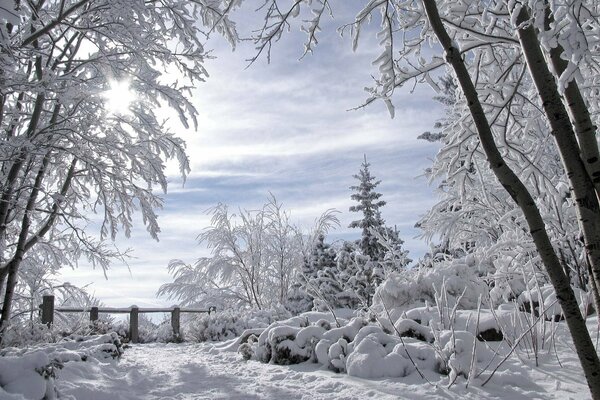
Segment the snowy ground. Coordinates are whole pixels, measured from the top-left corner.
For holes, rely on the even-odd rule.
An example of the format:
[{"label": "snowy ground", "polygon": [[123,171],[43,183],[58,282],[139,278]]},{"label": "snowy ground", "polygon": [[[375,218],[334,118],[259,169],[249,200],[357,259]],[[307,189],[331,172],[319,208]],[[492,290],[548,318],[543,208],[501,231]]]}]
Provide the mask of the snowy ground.
[{"label": "snowy ground", "polygon": [[289,366],[264,364],[254,361],[244,361],[239,354],[222,350],[211,344],[148,344],[131,346],[119,361],[110,360],[67,363],[59,373],[57,387],[62,395],[70,395],[79,400],[172,399],[286,399],[494,399],[573,399],[582,400],[590,397],[582,375],[572,351],[567,344],[558,344],[558,351],[563,367],[558,366],[554,353],[542,360],[542,368],[528,367],[515,359],[510,360],[512,373],[508,375],[499,374],[488,384],[482,388],[478,379],[467,389],[462,378],[450,389],[441,386],[435,387],[423,381],[415,373],[405,378],[391,379],[366,380],[328,371],[316,364],[307,363]]}]

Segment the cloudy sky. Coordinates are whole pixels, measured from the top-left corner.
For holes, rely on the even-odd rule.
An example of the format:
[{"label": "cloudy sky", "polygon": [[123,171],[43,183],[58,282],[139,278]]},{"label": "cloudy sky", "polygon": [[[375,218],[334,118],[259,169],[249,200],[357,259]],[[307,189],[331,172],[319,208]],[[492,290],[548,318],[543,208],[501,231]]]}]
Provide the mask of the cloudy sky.
[{"label": "cloudy sky", "polygon": [[[370,62],[377,56],[376,40],[367,37],[356,52],[352,52],[350,40],[336,35],[335,28],[352,20],[355,10],[335,9],[336,20],[326,22],[314,53],[300,60],[305,38],[301,32],[292,31],[273,48],[271,64],[264,57],[249,67],[247,60],[256,53],[251,42],[243,42],[234,53],[224,40],[213,38],[207,44],[216,58],[206,63],[210,78],[195,91],[193,100],[200,114],[198,131],[188,131],[178,126],[173,127],[187,142],[192,171],[184,186],[173,168],[168,195],[164,195],[165,207],[160,213],[161,234],[159,243],[148,236],[140,220],[130,239],[120,238],[117,245],[122,248],[132,247],[134,258],[126,265],[114,262],[105,279],[102,271],[82,264],[77,270],[65,270],[60,279],[79,285],[89,284],[88,289],[108,306],[168,306],[177,301],[154,297],[160,285],[171,280],[166,270],[169,260],[177,258],[190,263],[208,252],[196,242],[196,237],[210,222],[205,210],[220,202],[228,204],[232,209],[261,207],[270,192],[291,212],[293,221],[307,228],[327,208],[337,208],[342,225],[328,240],[359,238],[359,231],[347,228],[348,223],[358,217],[347,211],[351,202],[349,187],[357,182],[352,175],[357,173],[366,153],[373,174],[383,181],[378,188],[387,204],[382,211],[387,224],[398,227],[412,258],[417,259],[429,246],[415,237],[420,233],[413,225],[436,200],[435,190],[422,175],[437,150],[437,146],[415,138],[442,116],[442,109],[432,99],[433,91],[425,85],[399,90],[395,96],[396,114],[392,120],[384,105],[377,103],[357,111],[346,111],[362,104],[367,96],[363,88],[370,85],[375,71]],[[242,36],[246,35],[250,26],[255,26],[254,14],[247,11],[236,14]],[[378,21],[373,21],[373,32],[377,29]]]}]

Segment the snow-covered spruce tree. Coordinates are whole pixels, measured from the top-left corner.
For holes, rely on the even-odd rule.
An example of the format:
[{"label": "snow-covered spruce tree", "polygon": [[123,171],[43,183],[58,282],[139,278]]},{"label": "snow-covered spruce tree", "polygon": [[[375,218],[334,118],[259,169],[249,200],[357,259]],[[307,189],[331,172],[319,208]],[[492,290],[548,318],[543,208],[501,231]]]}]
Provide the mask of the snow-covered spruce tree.
[{"label": "snow-covered spruce tree", "polygon": [[336,265],[338,272],[338,279],[342,284],[342,292],[338,294],[339,302],[349,309],[357,309],[363,302],[359,296],[356,289],[356,277],[359,272],[360,253],[356,250],[356,243],[348,241],[344,241],[341,248],[337,251],[336,260]]},{"label": "snow-covered spruce tree", "polygon": [[292,315],[296,315],[312,310],[313,306],[313,297],[308,294],[301,283],[301,279],[295,279],[289,288],[287,298],[284,304],[284,306]]},{"label": "snow-covered spruce tree", "polygon": [[357,268],[356,274],[345,283],[345,289],[356,293],[365,307],[370,307],[376,287],[383,281],[386,272],[400,269],[406,266],[411,260],[406,257],[408,253],[402,249],[403,242],[400,238],[396,229],[386,227],[380,209],[387,203],[381,199],[382,194],[375,190],[381,181],[376,179],[370,172],[370,165],[365,154],[359,173],[353,177],[359,181],[358,185],[349,187],[354,191],[350,198],[359,203],[350,207],[351,212],[362,213],[363,219],[351,221],[349,228],[362,228],[361,238],[357,242],[357,246],[360,253],[355,256],[352,262]]},{"label": "snow-covered spruce tree", "polygon": [[374,190],[382,182],[373,177],[369,169],[370,165],[365,154],[359,173],[353,177],[359,181],[358,185],[351,186],[350,189],[355,192],[351,195],[351,199],[359,203],[350,207],[348,211],[362,213],[362,218],[358,220],[352,221],[349,225],[350,228],[360,228],[362,232],[361,238],[356,242],[363,255],[368,256],[371,261],[378,261],[383,260],[385,253],[385,249],[378,240],[374,232],[379,232],[384,229],[385,223],[381,215],[380,209],[387,203],[379,198],[383,195]]},{"label": "snow-covered spruce tree", "polygon": [[325,309],[329,307],[336,308],[340,307],[338,299],[338,294],[342,292],[342,283],[339,278],[335,259],[336,253],[329,243],[325,243],[325,234],[319,234],[315,242],[310,256],[306,259],[302,269],[302,275],[304,290],[313,297],[314,305],[317,309]]},{"label": "snow-covered spruce tree", "polygon": [[[470,149],[483,152],[495,177],[518,206],[534,244],[557,295],[593,398],[600,399],[600,361],[577,304],[577,300],[555,249],[540,205],[546,200],[536,198],[526,176],[508,162],[507,153],[499,148],[507,131],[527,131],[533,123],[551,132],[568,180],[591,269],[590,278],[598,310],[600,305],[597,289],[600,285],[600,209],[598,202],[600,183],[600,159],[596,135],[599,103],[597,87],[600,81],[598,48],[600,3],[593,1],[479,1],[472,0],[450,1],[423,0],[410,2],[386,0],[368,1],[352,22],[343,26],[340,31],[351,33],[353,47],[357,48],[363,27],[375,18],[382,22],[378,35],[381,51],[373,63],[379,70],[365,104],[381,99],[394,116],[392,96],[398,88],[411,81],[426,82],[437,88],[430,75],[444,65],[451,67],[469,112],[461,117],[462,131],[477,136],[477,146]],[[272,48],[272,42],[279,39],[305,7],[313,16],[300,23],[308,35],[303,52],[308,53],[317,45],[323,22],[322,16],[333,12],[329,1],[295,2],[286,8],[277,0],[268,0],[265,5],[263,28],[255,31],[256,57]],[[538,114],[520,114],[522,98],[537,105]],[[431,49],[431,43],[439,43],[444,54]]]}]

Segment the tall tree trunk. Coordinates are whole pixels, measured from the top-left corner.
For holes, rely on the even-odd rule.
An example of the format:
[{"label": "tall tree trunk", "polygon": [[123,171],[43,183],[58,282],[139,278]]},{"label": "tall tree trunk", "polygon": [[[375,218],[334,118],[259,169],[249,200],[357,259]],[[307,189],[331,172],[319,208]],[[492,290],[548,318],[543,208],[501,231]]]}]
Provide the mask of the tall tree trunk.
[{"label": "tall tree trunk", "polygon": [[44,157],[37,172],[33,187],[31,192],[24,212],[16,250],[14,256],[5,268],[8,272],[5,292],[2,309],[2,313],[0,316],[0,331],[10,317],[12,302],[17,282],[18,271],[25,254],[25,248],[31,224],[31,214],[34,210],[43,180],[45,176],[50,157],[48,152]]},{"label": "tall tree trunk", "polygon": [[477,129],[479,138],[491,168],[497,178],[523,212],[528,225],[536,247],[545,266],[564,314],[590,390],[595,400],[600,400],[600,362],[592,341],[581,313],[574,293],[562,269],[561,264],[551,243],[538,207],[525,185],[505,162],[495,143],[491,128],[485,114],[477,92],[462,58],[459,49],[455,47],[444,26],[440,17],[435,0],[423,0],[424,7],[430,24],[445,52],[447,62],[453,68],[468,104],[469,109]]},{"label": "tall tree trunk", "polygon": [[67,194],[71,186],[72,181],[75,175],[75,170],[77,163],[77,157],[72,160],[59,194],[52,207],[50,214],[35,234],[29,237],[29,233],[31,222],[30,215],[35,207],[37,199],[43,179],[46,173],[47,165],[49,161],[49,153],[44,157],[36,178],[35,183],[29,198],[26,209],[24,214],[20,233],[15,254],[11,260],[5,268],[8,277],[0,321],[0,332],[10,316],[14,292],[17,282],[18,270],[25,254],[51,229],[55,222],[60,210],[60,202]]},{"label": "tall tree trunk", "polygon": [[[596,136],[597,127],[593,123],[587,106],[576,81],[573,79],[567,86],[563,94],[567,109],[573,125],[577,138],[586,170],[592,180],[598,195],[600,195],[600,153]],[[556,46],[550,49],[549,56],[554,72],[559,76],[564,73],[568,66],[568,62],[560,57],[564,51],[559,42]],[[545,25],[547,29],[554,20],[546,0],[546,18]]]}]

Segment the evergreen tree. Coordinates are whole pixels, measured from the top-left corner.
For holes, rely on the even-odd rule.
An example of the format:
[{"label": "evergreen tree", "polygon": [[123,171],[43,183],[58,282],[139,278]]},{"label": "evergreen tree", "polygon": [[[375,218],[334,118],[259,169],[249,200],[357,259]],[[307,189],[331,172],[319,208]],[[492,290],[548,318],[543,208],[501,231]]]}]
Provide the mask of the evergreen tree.
[{"label": "evergreen tree", "polygon": [[362,237],[357,241],[358,251],[350,257],[345,256],[345,259],[351,259],[352,263],[338,261],[338,267],[353,268],[352,272],[348,271],[346,273],[351,275],[344,283],[345,292],[352,292],[358,297],[363,305],[367,307],[371,305],[375,290],[385,278],[385,273],[402,268],[412,261],[407,256],[408,252],[402,249],[403,242],[400,238],[396,229],[385,226],[385,222],[381,215],[381,208],[387,203],[381,199],[382,194],[374,190],[382,182],[371,175],[368,162],[365,155],[364,161],[358,174],[353,176],[359,181],[358,185],[349,187],[355,192],[350,197],[359,203],[349,208],[351,212],[362,212],[363,218],[350,223],[349,228],[362,228]]},{"label": "evergreen tree", "polygon": [[403,248],[404,241],[399,236],[399,232],[396,227],[392,228],[388,227],[384,227],[381,237],[378,238],[380,243],[383,245],[386,250],[384,257],[380,262],[384,275],[390,272],[407,266],[413,260],[408,257],[408,251]]},{"label": "evergreen tree", "polygon": [[312,296],[316,307],[321,309],[326,307],[322,303],[327,302],[329,306],[336,308],[340,306],[336,296],[342,291],[342,283],[339,279],[335,258],[336,258],[336,252],[329,244],[325,243],[325,238],[323,234],[319,234],[316,240],[309,258],[305,260],[302,270],[302,274],[301,279],[305,292]]},{"label": "evergreen tree", "polygon": [[352,242],[345,241],[337,254],[336,262],[338,273],[338,279],[342,284],[343,291],[337,296],[339,301],[343,307],[354,309],[358,307],[361,302],[354,284],[356,281],[356,276],[359,271],[359,266],[356,258],[361,256],[357,253],[355,244]]},{"label": "evergreen tree", "polygon": [[369,164],[365,155],[359,174],[353,176],[360,182],[357,186],[352,186],[349,188],[355,192],[351,195],[351,199],[356,201],[360,204],[349,207],[350,212],[362,212],[363,218],[358,220],[352,221],[349,226],[351,228],[362,228],[362,237],[357,243],[363,255],[369,256],[372,261],[378,261],[383,260],[385,253],[385,249],[379,242],[372,231],[380,231],[383,229],[385,222],[381,216],[380,208],[384,206],[386,202],[380,199],[382,194],[375,191],[375,188],[382,182],[371,175],[369,168]]},{"label": "evergreen tree", "polygon": [[288,292],[287,301],[286,299],[285,307],[288,311],[294,315],[309,311],[313,308],[313,298],[306,291],[300,282],[296,281],[291,286]]},{"label": "evergreen tree", "polygon": [[[325,242],[325,236],[319,233],[313,246],[312,251],[308,258],[305,258],[302,269],[302,280],[310,282],[316,278],[319,270],[332,265],[335,265],[334,258],[330,256],[330,245]],[[304,282],[302,286],[308,286]]]}]

